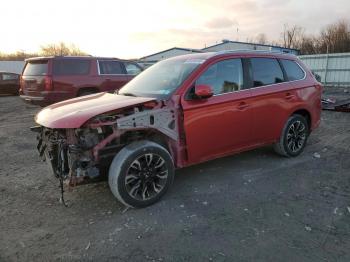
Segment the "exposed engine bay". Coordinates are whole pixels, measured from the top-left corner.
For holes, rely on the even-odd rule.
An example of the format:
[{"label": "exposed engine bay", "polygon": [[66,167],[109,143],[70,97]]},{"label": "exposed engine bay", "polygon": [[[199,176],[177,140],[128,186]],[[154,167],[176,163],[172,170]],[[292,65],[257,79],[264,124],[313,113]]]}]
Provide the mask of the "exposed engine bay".
[{"label": "exposed engine bay", "polygon": [[[174,110],[167,108],[148,109],[140,106],[118,112],[106,113],[95,117],[90,120],[80,128],[72,129],[53,129],[41,126],[32,127],[31,130],[37,132],[38,146],[37,146],[39,153],[43,160],[48,162],[51,167],[54,174],[60,181],[63,203],[63,182],[66,181],[70,187],[89,182],[100,176],[100,167],[109,164],[118,151],[126,145],[134,141],[156,136],[157,133],[167,138],[160,142],[167,143],[176,142],[178,139],[178,133],[176,121],[176,116]],[[170,148],[171,145],[164,145]]]}]

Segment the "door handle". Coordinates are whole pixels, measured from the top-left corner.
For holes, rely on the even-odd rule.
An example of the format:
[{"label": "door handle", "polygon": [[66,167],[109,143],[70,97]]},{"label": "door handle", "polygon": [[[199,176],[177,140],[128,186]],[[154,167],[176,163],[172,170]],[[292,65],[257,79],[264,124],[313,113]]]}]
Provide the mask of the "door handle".
[{"label": "door handle", "polygon": [[286,100],[290,100],[294,98],[295,96],[294,95],[290,93],[286,93],[285,98]]},{"label": "door handle", "polygon": [[246,102],[240,102],[237,107],[239,111],[240,109],[241,111],[245,109],[249,106]]}]

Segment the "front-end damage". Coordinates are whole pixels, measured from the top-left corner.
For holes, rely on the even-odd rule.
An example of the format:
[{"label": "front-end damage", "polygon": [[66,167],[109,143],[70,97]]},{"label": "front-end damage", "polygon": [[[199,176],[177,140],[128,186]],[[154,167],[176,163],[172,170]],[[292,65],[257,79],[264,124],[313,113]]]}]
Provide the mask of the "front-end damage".
[{"label": "front-end damage", "polygon": [[149,139],[151,140],[156,139],[172,152],[179,140],[178,136],[177,111],[168,107],[162,107],[156,103],[152,108],[141,106],[125,109],[121,111],[105,113],[97,116],[91,119],[79,128],[49,128],[42,126],[34,127],[32,130],[37,132],[38,146],[38,150],[41,157],[49,163],[55,176],[60,180],[63,193],[63,180],[71,187],[84,183],[92,181],[100,177],[100,171],[102,166],[108,166],[113,157],[126,145],[136,140]]}]

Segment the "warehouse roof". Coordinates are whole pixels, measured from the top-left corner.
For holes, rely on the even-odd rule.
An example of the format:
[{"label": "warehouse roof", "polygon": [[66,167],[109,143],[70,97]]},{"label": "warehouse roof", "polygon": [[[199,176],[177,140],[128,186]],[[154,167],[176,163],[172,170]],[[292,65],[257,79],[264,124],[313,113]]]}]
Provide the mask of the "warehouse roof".
[{"label": "warehouse roof", "polygon": [[195,53],[199,53],[203,52],[203,51],[196,49],[184,48],[175,47],[165,50],[149,55],[146,56],[139,59],[141,60],[146,58],[149,57],[163,53],[173,50],[178,50],[187,51]]},{"label": "warehouse roof", "polygon": [[279,46],[273,45],[264,44],[252,43],[236,41],[226,40],[223,41],[223,42],[210,46],[204,48],[201,50],[206,50],[206,49],[218,46],[228,44],[226,43],[230,43],[245,44],[259,46],[263,46],[277,48],[287,49],[291,50],[300,51],[297,49],[291,48],[287,48]]}]

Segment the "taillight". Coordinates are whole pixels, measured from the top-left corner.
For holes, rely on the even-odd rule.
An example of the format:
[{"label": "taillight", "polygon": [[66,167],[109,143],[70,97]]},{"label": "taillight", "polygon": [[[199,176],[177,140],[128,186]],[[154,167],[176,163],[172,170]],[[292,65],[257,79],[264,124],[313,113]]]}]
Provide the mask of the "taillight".
[{"label": "taillight", "polygon": [[24,80],[21,74],[20,79],[20,85],[19,92],[21,92],[23,90],[24,86]]},{"label": "taillight", "polygon": [[53,88],[52,78],[49,76],[45,76],[44,82],[45,84],[45,90],[47,91],[51,91]]}]

